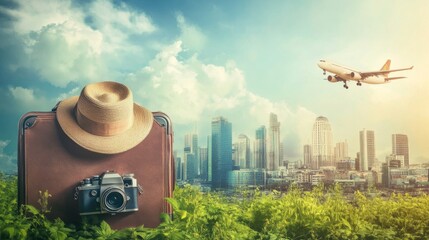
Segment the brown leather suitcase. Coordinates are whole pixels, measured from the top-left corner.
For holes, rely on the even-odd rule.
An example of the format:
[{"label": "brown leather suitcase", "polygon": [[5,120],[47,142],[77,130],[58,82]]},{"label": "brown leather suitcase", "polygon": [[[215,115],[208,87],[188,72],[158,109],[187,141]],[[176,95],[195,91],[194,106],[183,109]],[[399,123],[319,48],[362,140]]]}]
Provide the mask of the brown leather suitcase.
[{"label": "brown leather suitcase", "polygon": [[99,175],[108,170],[121,174],[133,173],[143,192],[137,197],[138,211],[125,213],[121,212],[114,215],[107,213],[96,215],[110,224],[112,228],[117,229],[136,226],[155,227],[160,224],[160,217],[162,213],[172,214],[172,207],[165,201],[165,197],[172,197],[174,185],[174,165],[172,151],[173,134],[171,122],[167,115],[159,112],[153,112],[154,122],[148,136],[137,146],[125,152],[117,154],[102,154],[91,152],[79,146],[68,138],[59,126],[56,118],[55,109],[51,112],[31,112],[23,115],[19,123],[18,176],[18,200],[20,204],[29,204],[39,208],[39,191],[47,191],[53,196],[49,198],[50,212],[46,215],[52,219],[59,217],[66,223],[77,223],[81,221],[79,211],[78,200],[75,199],[77,187],[81,181],[94,175]]}]

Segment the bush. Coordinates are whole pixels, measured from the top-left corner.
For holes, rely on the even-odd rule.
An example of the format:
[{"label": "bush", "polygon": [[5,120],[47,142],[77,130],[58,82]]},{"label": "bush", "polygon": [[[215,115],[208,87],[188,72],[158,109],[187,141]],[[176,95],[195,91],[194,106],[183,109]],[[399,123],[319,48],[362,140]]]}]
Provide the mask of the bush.
[{"label": "bush", "polygon": [[174,220],[170,220],[168,216],[163,216],[164,221],[157,228],[151,229],[142,227],[113,230],[105,221],[94,225],[86,218],[80,226],[66,225],[60,218],[53,221],[46,219],[44,214],[49,211],[49,192],[41,193],[40,210],[32,206],[23,206],[17,209],[17,177],[0,175],[0,239],[426,239],[429,234],[429,196],[412,197],[408,195],[394,195],[386,200],[379,197],[367,198],[362,192],[356,192],[352,201],[345,199],[339,186],[335,186],[327,192],[323,192],[323,187],[319,187],[310,192],[304,192],[293,186],[287,193],[275,192],[264,193],[259,191],[238,191],[237,197],[228,197],[221,193],[203,193],[191,185],[176,189],[174,198],[167,199],[174,209]]}]

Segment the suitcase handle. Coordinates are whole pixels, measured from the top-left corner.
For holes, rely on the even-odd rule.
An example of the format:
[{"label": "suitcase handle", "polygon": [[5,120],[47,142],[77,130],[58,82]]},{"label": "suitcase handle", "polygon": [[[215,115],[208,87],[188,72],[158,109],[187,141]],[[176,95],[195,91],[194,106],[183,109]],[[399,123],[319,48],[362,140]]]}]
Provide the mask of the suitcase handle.
[{"label": "suitcase handle", "polygon": [[51,109],[52,112],[56,112],[56,111],[58,107],[61,102],[62,101],[58,101],[56,105]]}]

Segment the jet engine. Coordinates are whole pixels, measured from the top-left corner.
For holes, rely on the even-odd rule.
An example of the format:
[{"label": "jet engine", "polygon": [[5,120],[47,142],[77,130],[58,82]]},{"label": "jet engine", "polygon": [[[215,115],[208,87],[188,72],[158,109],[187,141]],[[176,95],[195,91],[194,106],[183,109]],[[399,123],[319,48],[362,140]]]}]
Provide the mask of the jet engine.
[{"label": "jet engine", "polygon": [[327,78],[329,82],[334,82],[332,83],[337,82],[340,81],[334,76],[329,75]]},{"label": "jet engine", "polygon": [[363,78],[361,76],[359,73],[351,72],[350,74],[351,78],[355,80],[359,80]]}]

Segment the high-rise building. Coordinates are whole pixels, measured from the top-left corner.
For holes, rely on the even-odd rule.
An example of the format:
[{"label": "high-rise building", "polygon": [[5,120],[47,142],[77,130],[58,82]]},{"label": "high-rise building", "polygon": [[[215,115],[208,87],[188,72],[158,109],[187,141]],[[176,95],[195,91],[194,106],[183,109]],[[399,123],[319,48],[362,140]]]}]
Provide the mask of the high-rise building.
[{"label": "high-rise building", "polygon": [[383,187],[387,187],[386,188],[390,187],[390,178],[389,174],[390,170],[389,163],[382,163],[382,183]]},{"label": "high-rise building", "polygon": [[359,153],[360,159],[360,171],[366,171],[371,170],[375,162],[375,138],[374,131],[363,129],[360,133],[360,155]]},{"label": "high-rise building", "polygon": [[250,167],[250,142],[249,138],[245,135],[241,133],[238,137],[238,141],[236,145],[236,165],[240,167],[240,169],[249,169]]},{"label": "high-rise building", "polygon": [[306,168],[310,168],[311,166],[312,156],[312,152],[311,145],[307,145],[309,144],[305,145],[304,146],[304,158],[303,156],[304,161],[304,165]]},{"label": "high-rise building", "polygon": [[233,169],[235,168],[239,169],[238,151],[238,143],[233,143],[232,146],[232,155]]},{"label": "high-rise building", "polygon": [[175,162],[175,176],[177,180],[183,180],[183,163],[181,157],[178,157],[177,151],[174,151],[173,154]]},{"label": "high-rise building", "polygon": [[212,181],[212,147],[212,138],[210,134],[207,138],[207,181],[210,182]]},{"label": "high-rise building", "polygon": [[355,170],[357,171],[361,171],[360,166],[361,168],[360,159],[360,152],[358,152],[356,153],[355,164]]},{"label": "high-rise building", "polygon": [[322,166],[333,166],[333,139],[331,127],[327,118],[320,115],[316,120],[313,126],[312,137],[312,169],[318,169]]},{"label": "high-rise building", "polygon": [[222,117],[217,117],[212,119],[212,135],[211,139],[212,153],[212,188],[228,188],[228,178],[231,174],[232,168],[232,124]]},{"label": "high-rise building", "polygon": [[198,135],[194,133],[189,133],[185,135],[185,147],[190,147],[190,149],[192,153],[196,153],[198,149]]},{"label": "high-rise building", "polygon": [[192,181],[199,175],[198,164],[198,139],[196,134],[192,133],[187,133],[189,134],[186,134],[184,139],[183,172],[183,179]]},{"label": "high-rise building", "polygon": [[239,170],[236,170],[231,172],[231,176],[229,180],[229,186],[234,188],[235,187],[247,187],[251,186],[255,187],[260,186],[265,186],[266,180],[267,178],[265,169],[243,169]]},{"label": "high-rise building", "polygon": [[257,168],[266,168],[266,158],[267,154],[266,149],[266,130],[265,126],[260,126],[256,131],[256,135],[254,145],[254,167]]},{"label": "high-rise building", "polygon": [[390,156],[386,156],[386,162],[389,166],[393,167],[402,168],[406,168],[405,164],[405,160],[403,155],[399,155],[391,154]]},{"label": "high-rise building", "polygon": [[270,114],[269,125],[268,133],[267,146],[267,169],[272,171],[273,170],[278,170],[278,169],[280,165],[280,123],[277,119],[277,115],[273,113]]},{"label": "high-rise building", "polygon": [[200,177],[202,180],[207,181],[208,179],[208,148],[199,147],[199,159],[201,168]]},{"label": "high-rise building", "polygon": [[195,174],[198,175],[200,174],[201,168],[200,166],[198,156],[199,158],[198,149],[199,151],[198,144],[198,135],[195,133],[189,133],[185,135],[185,148],[189,148],[190,153],[195,155]]},{"label": "high-rise building", "polygon": [[335,155],[335,161],[338,162],[342,161],[343,160],[347,160],[349,158],[348,153],[348,145],[347,141],[342,142],[336,143],[336,145],[334,149]]},{"label": "high-rise building", "polygon": [[403,134],[392,134],[392,154],[397,155],[403,155],[404,157],[404,167],[409,167],[409,154],[408,139],[407,135]]},{"label": "high-rise building", "polygon": [[[382,163],[382,186],[390,188],[393,180],[394,182],[395,178],[395,177],[391,175],[393,171],[393,175],[398,174],[398,171],[401,172],[401,168],[406,170],[402,164],[404,163],[404,156],[402,155],[396,155],[392,154],[392,155],[386,157],[386,163]],[[401,177],[397,178],[395,179],[401,179]]]},{"label": "high-rise building", "polygon": [[284,142],[280,142],[279,157],[279,167],[284,166],[286,166],[288,162],[287,158],[286,157],[286,152],[285,154],[286,147]]},{"label": "high-rise building", "polygon": [[186,164],[186,180],[191,182],[195,181],[194,180],[197,176],[196,169],[195,164],[196,166],[196,155],[191,153],[187,153],[185,154]]}]

